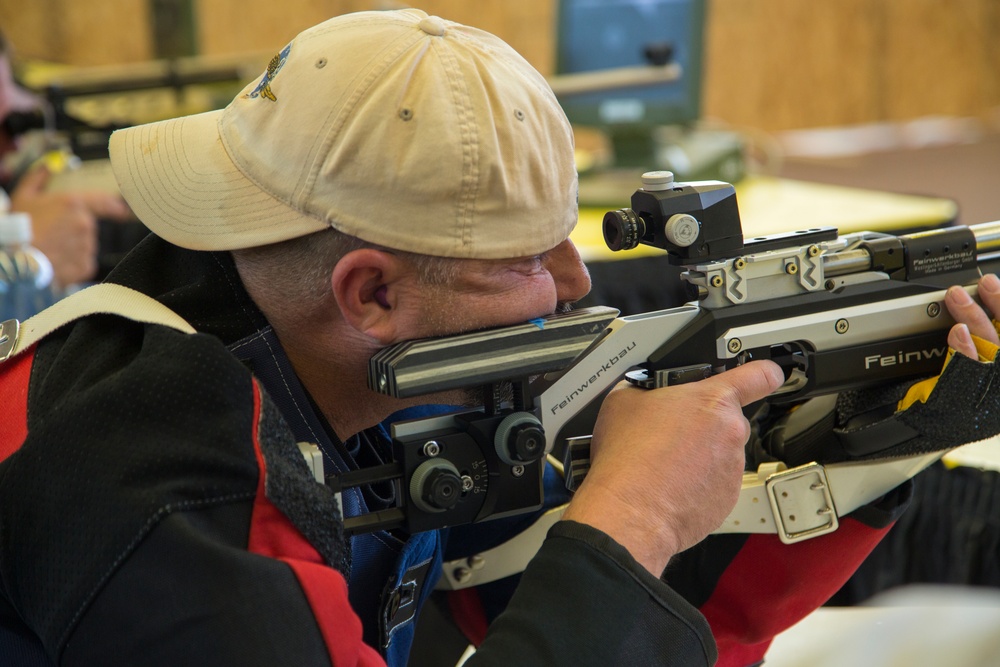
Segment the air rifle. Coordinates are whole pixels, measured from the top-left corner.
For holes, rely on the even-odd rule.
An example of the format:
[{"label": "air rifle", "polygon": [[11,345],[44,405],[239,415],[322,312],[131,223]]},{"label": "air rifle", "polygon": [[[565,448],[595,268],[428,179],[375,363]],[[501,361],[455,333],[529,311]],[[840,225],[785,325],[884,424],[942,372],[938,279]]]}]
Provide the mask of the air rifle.
[{"label": "air rifle", "polygon": [[[953,322],[943,304],[946,288],[959,283],[975,298],[977,279],[1000,251],[1000,222],[901,235],[867,232],[839,235],[835,228],[815,228],[761,237],[744,238],[733,185],[714,181],[675,183],[667,171],[646,173],[628,208],[607,213],[603,222],[605,240],[614,251],[645,244],[665,250],[668,263],[681,267],[693,300],[679,307],[620,318],[613,307],[586,308],[511,327],[402,343],[379,351],[369,363],[369,384],[374,391],[402,398],[464,388],[484,388],[484,409],[393,424],[394,462],[377,471],[349,473],[337,482],[342,488],[388,477],[399,482],[401,505],[387,513],[346,519],[349,533],[397,525],[415,531],[512,515],[542,507],[541,477],[546,453],[567,450],[570,478],[587,472],[586,437],[567,439],[569,422],[623,377],[637,385],[652,388],[696,380],[754,359],[772,359],[784,369],[787,382],[767,401],[794,405],[813,397],[933,376],[940,372]],[[743,500],[721,532],[777,532],[783,541],[793,542],[837,529],[837,516],[872,500],[941,457],[939,453],[888,461],[824,466],[813,463],[788,470],[778,463],[746,475]]]}]

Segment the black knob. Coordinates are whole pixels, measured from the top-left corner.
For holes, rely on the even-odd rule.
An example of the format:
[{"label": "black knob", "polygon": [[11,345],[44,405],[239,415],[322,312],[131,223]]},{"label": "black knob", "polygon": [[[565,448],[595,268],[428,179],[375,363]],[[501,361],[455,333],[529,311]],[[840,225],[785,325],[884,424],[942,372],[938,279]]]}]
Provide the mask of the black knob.
[{"label": "black knob", "polygon": [[603,233],[606,244],[613,251],[634,249],[646,232],[645,222],[631,209],[626,208],[606,213],[603,219]]},{"label": "black knob", "polygon": [[454,465],[444,459],[436,459],[423,462],[414,472],[410,480],[410,495],[415,505],[425,512],[441,512],[452,508],[459,502],[462,493],[463,483],[462,479]]},{"label": "black knob", "polygon": [[512,459],[524,463],[529,463],[539,459],[544,454],[545,442],[545,434],[540,426],[530,423],[523,423],[512,428],[508,440],[508,446]]},{"label": "black knob", "polygon": [[495,449],[499,458],[507,465],[520,465],[534,462],[542,458],[545,454],[546,441],[545,434],[540,421],[532,413],[524,412],[515,412],[508,415],[498,424],[494,439]]},{"label": "black knob", "polygon": [[662,66],[667,64],[673,61],[675,46],[670,42],[655,42],[644,45],[643,54],[645,58],[651,65]]},{"label": "black knob", "polygon": [[438,469],[429,473],[423,485],[422,498],[426,503],[432,507],[443,510],[449,509],[455,505],[460,495],[462,482],[459,476],[450,470]]}]

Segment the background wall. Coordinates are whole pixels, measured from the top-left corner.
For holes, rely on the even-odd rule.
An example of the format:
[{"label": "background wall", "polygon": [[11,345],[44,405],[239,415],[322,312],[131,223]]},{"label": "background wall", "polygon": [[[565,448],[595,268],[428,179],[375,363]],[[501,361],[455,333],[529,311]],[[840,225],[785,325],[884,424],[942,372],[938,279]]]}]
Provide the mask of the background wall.
[{"label": "background wall", "polygon": [[708,33],[705,112],[731,122],[771,130],[903,120],[929,115],[979,116],[992,113],[1000,103],[1000,2],[993,0],[838,0],[834,2],[803,2],[799,0],[711,0]]},{"label": "background wall", "polygon": [[[997,0],[709,0],[703,113],[738,127],[778,130],[904,120],[938,114],[985,118],[996,114],[1000,102],[1000,4]],[[148,0],[0,0],[0,24],[23,56],[79,65],[99,65],[137,62],[151,58],[156,51]],[[191,0],[191,18],[200,55],[275,52],[299,31],[330,16],[357,10],[391,8],[405,3],[378,0]],[[545,74],[553,71],[556,0],[424,0],[416,4],[431,13],[484,28],[501,36]],[[169,5],[172,0],[152,0],[152,4]]]}]

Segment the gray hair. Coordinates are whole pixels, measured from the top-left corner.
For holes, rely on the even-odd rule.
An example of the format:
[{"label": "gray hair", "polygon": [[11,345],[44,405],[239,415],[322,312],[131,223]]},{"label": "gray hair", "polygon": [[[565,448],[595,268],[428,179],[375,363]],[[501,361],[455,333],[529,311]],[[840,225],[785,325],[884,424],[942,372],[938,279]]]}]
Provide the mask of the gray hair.
[{"label": "gray hair", "polygon": [[446,287],[457,277],[463,260],[425,255],[386,248],[340,232],[333,228],[275,244],[233,251],[242,278],[277,304],[283,303],[318,306],[330,293],[330,275],[337,263],[350,252],[366,248],[376,249],[396,255],[413,263],[422,283]]}]

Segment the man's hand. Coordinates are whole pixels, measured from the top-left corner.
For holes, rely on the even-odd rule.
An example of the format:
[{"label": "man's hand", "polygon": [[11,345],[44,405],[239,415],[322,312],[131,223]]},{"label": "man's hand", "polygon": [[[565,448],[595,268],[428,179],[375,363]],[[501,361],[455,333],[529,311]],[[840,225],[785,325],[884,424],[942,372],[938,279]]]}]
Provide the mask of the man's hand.
[{"label": "man's hand", "polygon": [[784,382],[780,367],[768,361],[757,361],[695,383],[646,391],[621,382],[606,398],[595,427],[591,449],[591,468],[563,517],[594,526],[621,543],[650,572],[658,577],[671,556],[701,541],[725,520],[738,499],[744,468],[744,447],[751,429],[740,408],[768,396]]},{"label": "man's hand", "polygon": [[51,175],[43,166],[26,173],[11,195],[11,210],[31,214],[34,239],[33,243],[52,263],[57,286],[62,287],[92,279],[97,271],[97,222],[99,218],[120,221],[130,220],[133,214],[119,195],[98,191],[62,192],[55,193],[46,191]]},{"label": "man's hand", "polygon": [[951,287],[947,293],[945,301],[949,311],[958,323],[949,332],[948,343],[951,348],[973,359],[978,359],[978,352],[970,335],[974,335],[995,345],[1000,345],[1000,338],[991,320],[991,314],[1000,313],[1000,281],[995,274],[987,274],[980,279],[978,293],[988,313],[974,301],[962,287]]}]

